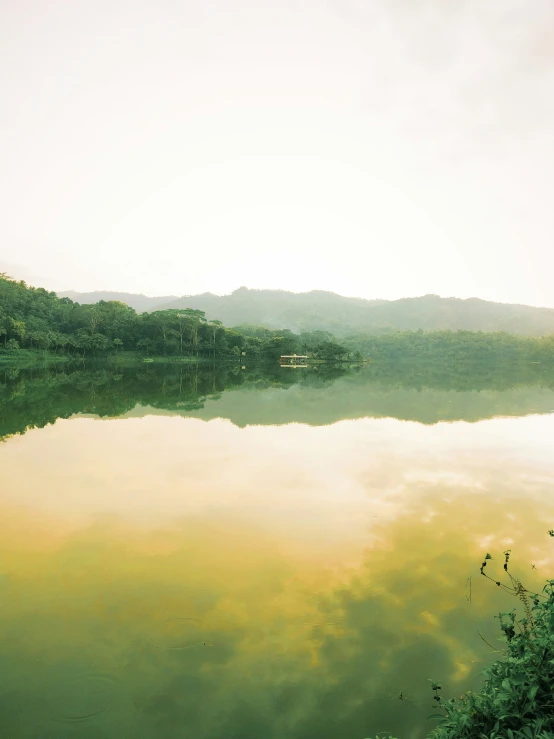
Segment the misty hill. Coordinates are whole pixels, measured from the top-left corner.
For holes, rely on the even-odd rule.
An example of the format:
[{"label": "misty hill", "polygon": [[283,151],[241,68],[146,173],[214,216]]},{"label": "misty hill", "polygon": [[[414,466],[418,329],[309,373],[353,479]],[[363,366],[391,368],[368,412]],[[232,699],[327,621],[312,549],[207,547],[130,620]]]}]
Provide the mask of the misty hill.
[{"label": "misty hill", "polygon": [[532,336],[554,334],[554,309],[491,302],[475,298],[464,299],[444,298],[434,295],[388,301],[346,297],[323,291],[296,293],[278,290],[252,290],[242,287],[229,295],[221,296],[208,293],[193,296],[152,298],[142,295],[105,292],[83,293],[59,293],[81,303],[91,303],[100,300],[121,300],[141,312],[172,308],[191,308],[204,311],[208,319],[219,319],[227,325],[255,324],[275,328],[287,328],[295,332],[319,330],[326,330],[338,336],[359,332],[380,332],[394,330],[449,330],[501,331]]},{"label": "misty hill", "polygon": [[135,294],[122,292],[98,291],[83,293],[72,291],[58,292],[57,295],[61,298],[66,297],[81,304],[93,304],[102,301],[118,301],[126,304],[138,312],[150,312],[157,309],[161,304],[178,300],[178,296],[151,297],[140,294]]}]

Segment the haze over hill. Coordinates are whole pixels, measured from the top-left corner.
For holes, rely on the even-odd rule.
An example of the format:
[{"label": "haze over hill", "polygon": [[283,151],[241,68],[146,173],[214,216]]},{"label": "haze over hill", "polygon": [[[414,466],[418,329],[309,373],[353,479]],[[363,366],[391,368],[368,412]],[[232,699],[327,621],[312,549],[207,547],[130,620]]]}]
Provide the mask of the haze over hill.
[{"label": "haze over hill", "polygon": [[150,312],[158,309],[166,303],[179,299],[178,296],[167,296],[153,297],[140,294],[135,294],[123,292],[101,291],[97,291],[85,293],[81,293],[73,291],[57,292],[58,297],[67,297],[76,302],[83,304],[93,304],[102,300],[107,301],[118,301],[126,304],[138,312]]},{"label": "haze over hill", "polygon": [[238,286],[304,291],[319,288],[351,296],[399,298],[430,293],[554,307],[551,203],[554,199],[554,57],[552,0],[427,0],[324,0],[161,2],[115,0],[111,2],[0,2],[0,44],[4,74],[0,78],[2,118],[0,193],[2,208],[0,260],[12,265],[5,270],[52,290],[93,291],[110,274],[110,286],[126,292],[153,295],[228,293]]},{"label": "haze over hill", "polygon": [[346,297],[323,291],[296,293],[279,290],[252,290],[242,287],[229,294],[221,296],[210,293],[180,297],[170,296],[156,298],[126,293],[100,292],[87,293],[69,292],[57,293],[61,297],[68,297],[77,302],[88,304],[104,300],[121,300],[140,312],[167,309],[191,308],[204,311],[209,320],[217,319],[228,325],[255,324],[275,328],[286,328],[296,332],[307,330],[326,330],[340,337],[355,332],[378,332],[390,330],[449,330],[499,331],[532,336],[554,334],[554,309],[492,302],[476,298],[462,299],[432,295],[388,301]]}]

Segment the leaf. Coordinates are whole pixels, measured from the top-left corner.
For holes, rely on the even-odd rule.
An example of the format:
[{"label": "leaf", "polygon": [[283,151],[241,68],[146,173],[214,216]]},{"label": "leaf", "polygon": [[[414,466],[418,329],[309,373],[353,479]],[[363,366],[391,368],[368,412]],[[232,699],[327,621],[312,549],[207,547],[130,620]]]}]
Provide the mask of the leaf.
[{"label": "leaf", "polygon": [[513,685],[520,685],[524,684],[529,681],[525,673],[521,672],[520,672],[510,678],[511,681]]},{"label": "leaf", "polygon": [[442,720],[446,717],[445,716],[444,714],[432,714],[428,716],[428,719],[437,720]]}]

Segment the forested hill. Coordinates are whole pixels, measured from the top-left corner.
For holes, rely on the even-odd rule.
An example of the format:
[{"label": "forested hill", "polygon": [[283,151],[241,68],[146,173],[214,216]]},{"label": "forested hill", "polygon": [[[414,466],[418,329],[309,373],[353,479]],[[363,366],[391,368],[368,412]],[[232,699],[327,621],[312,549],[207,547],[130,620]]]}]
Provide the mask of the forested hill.
[{"label": "forested hill", "polygon": [[479,299],[442,298],[436,295],[429,295],[392,301],[351,298],[324,291],[297,293],[275,290],[251,290],[243,287],[226,296],[219,296],[209,293],[172,299],[168,298],[149,298],[145,296],[116,293],[59,293],[78,302],[87,304],[101,300],[121,300],[139,311],[191,308],[203,311],[209,320],[218,319],[229,325],[251,324],[264,325],[270,328],[286,328],[295,332],[323,330],[342,337],[355,332],[380,332],[394,330],[463,330],[493,332],[500,331],[531,336],[554,334],[554,309],[491,302]]},{"label": "forested hill", "polygon": [[463,363],[466,369],[479,363],[498,364],[531,362],[552,364],[554,360],[554,333],[540,337],[518,336],[504,332],[432,330],[374,332],[353,329],[351,324],[343,324],[351,331],[337,342],[332,333],[319,330],[272,329],[246,322],[229,329],[218,319],[209,320],[202,310],[191,308],[170,308],[138,314],[133,308],[119,301],[105,301],[84,305],[40,288],[34,288],[0,273],[0,352],[4,361],[13,361],[20,350],[35,352],[43,350],[82,358],[104,356],[125,351],[138,353],[147,358],[157,356],[202,358],[211,360],[248,357],[248,361],[278,361],[282,355],[301,354],[318,361],[361,360],[365,357],[384,362],[414,361],[419,360],[447,363]]}]

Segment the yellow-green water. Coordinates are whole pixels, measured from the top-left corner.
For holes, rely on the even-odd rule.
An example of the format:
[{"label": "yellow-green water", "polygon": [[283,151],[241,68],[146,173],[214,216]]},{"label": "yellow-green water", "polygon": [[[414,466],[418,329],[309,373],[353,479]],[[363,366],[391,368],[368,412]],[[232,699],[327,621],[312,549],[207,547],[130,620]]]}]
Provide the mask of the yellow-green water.
[{"label": "yellow-green water", "polygon": [[[435,711],[427,678],[441,679],[446,697],[480,685],[480,671],[495,656],[481,638],[500,647],[494,615],[517,604],[478,574],[485,551],[496,557],[487,567],[501,574],[503,549],[512,549],[512,567],[528,587],[538,587],[554,573],[554,546],[546,531],[554,526],[554,413],[425,424],[393,418],[362,418],[318,426],[297,423],[235,426],[228,418],[204,420],[192,416],[142,407],[124,418],[73,417],[8,438],[0,446],[0,734],[1,739],[113,738],[300,739],[361,739],[386,729],[402,739],[419,739],[434,725],[426,717]],[[263,416],[263,403],[275,405],[274,388],[243,396]],[[315,390],[305,404],[317,402]]]}]

